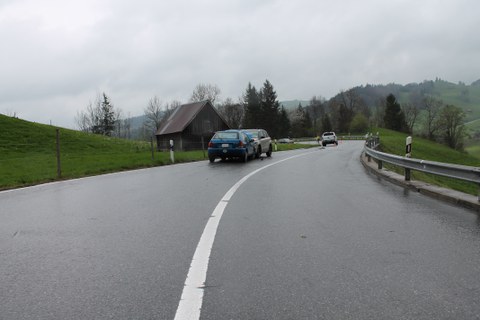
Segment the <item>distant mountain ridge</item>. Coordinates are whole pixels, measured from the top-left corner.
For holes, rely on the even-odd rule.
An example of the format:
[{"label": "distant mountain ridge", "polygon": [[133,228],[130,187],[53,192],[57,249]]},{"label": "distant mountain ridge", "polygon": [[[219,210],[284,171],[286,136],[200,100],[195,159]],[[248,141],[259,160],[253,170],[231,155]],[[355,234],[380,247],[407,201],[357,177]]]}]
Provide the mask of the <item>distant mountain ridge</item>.
[{"label": "distant mountain ridge", "polygon": [[310,101],[308,100],[300,100],[294,99],[296,100],[291,100],[281,101],[279,102],[280,106],[284,106],[283,107],[288,110],[297,108],[300,104],[303,107],[305,107],[309,105]]},{"label": "distant mountain ridge", "polygon": [[[446,104],[451,104],[462,108],[466,114],[466,121],[471,121],[480,119],[480,79],[475,81],[468,85],[462,82],[453,83],[438,78],[434,80],[427,80],[417,83],[411,83],[403,85],[394,83],[373,85],[373,84],[362,85],[352,88],[363,100],[370,108],[374,108],[378,103],[379,100],[384,98],[391,93],[395,95],[400,104],[409,102],[413,99],[420,99],[426,95],[432,95],[441,100]],[[144,127],[145,116],[142,115],[131,118],[131,126],[135,136],[145,136]],[[305,107],[309,105],[310,100],[294,99],[290,100],[279,101],[279,104],[288,110],[292,110],[300,106]],[[338,97],[340,93],[332,98],[333,99]]]},{"label": "distant mountain ridge", "polygon": [[[437,78],[436,80],[426,80],[420,83],[411,83],[403,85],[392,83],[385,85],[373,85],[369,84],[352,88],[369,107],[373,107],[377,105],[379,100],[386,97],[390,93],[394,95],[401,104],[413,101],[419,102],[426,96],[433,96],[441,100],[446,104],[454,105],[463,109],[466,115],[466,121],[471,121],[476,119],[480,119],[480,79],[467,86],[463,81],[457,84]],[[338,95],[331,99],[339,98]]]}]

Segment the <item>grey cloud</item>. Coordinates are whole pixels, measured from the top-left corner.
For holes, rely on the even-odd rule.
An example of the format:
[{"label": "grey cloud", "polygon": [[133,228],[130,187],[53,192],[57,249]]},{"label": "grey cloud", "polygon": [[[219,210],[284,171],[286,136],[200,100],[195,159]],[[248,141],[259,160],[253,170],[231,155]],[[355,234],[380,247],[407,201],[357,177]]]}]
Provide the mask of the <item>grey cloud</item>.
[{"label": "grey cloud", "polygon": [[325,1],[312,0],[230,1],[207,0],[197,1],[84,1],[75,3],[73,10],[67,2],[25,0],[21,1],[0,1],[0,69],[0,113],[11,109],[28,120],[44,122],[54,121],[58,124],[72,127],[75,114],[93,100],[98,92],[108,92],[116,106],[133,115],[141,114],[147,102],[155,94],[163,100],[187,100],[195,85],[202,82],[216,84],[222,91],[222,98],[241,96],[249,82],[260,87],[266,79],[270,80],[281,99],[308,99],[315,94],[329,98],[340,90],[367,83],[405,83],[438,77],[448,80],[470,82],[480,78],[477,58],[480,53],[480,43],[476,41],[480,23],[476,16],[480,5],[475,0],[463,0],[452,2],[428,0],[424,1]]}]

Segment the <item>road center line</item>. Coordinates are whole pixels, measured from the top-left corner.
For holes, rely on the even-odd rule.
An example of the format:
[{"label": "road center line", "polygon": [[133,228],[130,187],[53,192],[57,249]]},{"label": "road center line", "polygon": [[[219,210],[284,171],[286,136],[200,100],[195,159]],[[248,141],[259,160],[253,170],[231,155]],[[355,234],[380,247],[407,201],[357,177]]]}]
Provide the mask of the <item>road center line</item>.
[{"label": "road center line", "polygon": [[211,251],[220,220],[229,201],[242,184],[251,177],[261,171],[274,165],[299,157],[312,153],[314,152],[310,151],[284,159],[277,161],[255,170],[242,178],[231,187],[218,203],[211,215],[206,225],[195,251],[187,276],[179,303],[174,320],[198,320],[200,316],[203,299],[206,278]]}]

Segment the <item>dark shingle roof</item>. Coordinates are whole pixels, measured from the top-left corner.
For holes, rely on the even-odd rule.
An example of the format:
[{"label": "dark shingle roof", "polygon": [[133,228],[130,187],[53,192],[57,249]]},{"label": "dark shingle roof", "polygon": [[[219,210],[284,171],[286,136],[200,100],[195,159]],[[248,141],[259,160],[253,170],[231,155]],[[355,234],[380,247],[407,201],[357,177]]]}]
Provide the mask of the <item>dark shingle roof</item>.
[{"label": "dark shingle roof", "polygon": [[181,132],[188,126],[195,117],[209,101],[196,102],[179,106],[176,108],[167,120],[159,129],[155,135],[161,135],[174,133]]}]

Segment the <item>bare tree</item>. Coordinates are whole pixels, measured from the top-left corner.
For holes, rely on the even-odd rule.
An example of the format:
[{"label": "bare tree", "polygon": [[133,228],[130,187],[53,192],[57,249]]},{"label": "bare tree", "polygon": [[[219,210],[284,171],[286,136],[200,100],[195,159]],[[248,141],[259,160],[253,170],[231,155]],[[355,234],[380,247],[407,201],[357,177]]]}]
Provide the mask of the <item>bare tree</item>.
[{"label": "bare tree", "polygon": [[177,100],[174,100],[169,103],[166,104],[164,111],[164,117],[163,115],[162,123],[168,120],[168,119],[175,109],[181,106],[182,104],[181,102]]},{"label": "bare tree", "polygon": [[367,105],[354,88],[347,91],[342,91],[334,98],[330,100],[329,105],[332,115],[332,119],[334,123],[335,130],[345,133],[349,132],[349,127],[352,120],[355,114],[359,112],[363,113],[367,118],[370,117],[370,112]]},{"label": "bare tree", "polygon": [[[82,111],[77,111],[77,114],[74,119],[77,126],[80,131],[85,132],[90,132],[91,124],[90,125],[90,120],[87,113],[86,113]],[[91,104],[86,108],[88,109]]]},{"label": "bare tree", "polygon": [[171,109],[172,110],[180,106],[181,106],[182,103],[181,102],[177,100],[175,100],[171,101],[168,105],[167,103],[167,109]]},{"label": "bare tree", "polygon": [[124,124],[122,120],[121,121],[123,112],[121,110],[117,109],[116,111],[115,109],[114,115],[115,121],[113,134],[116,138],[117,137],[121,138],[124,132],[123,124],[124,126]]},{"label": "bare tree", "polygon": [[145,124],[147,127],[156,132],[160,127],[161,122],[164,115],[162,104],[160,100],[157,96],[153,96],[155,97],[151,98],[147,106],[144,110],[145,118],[146,116]]},{"label": "bare tree", "polygon": [[382,127],[384,126],[385,108],[386,103],[386,99],[385,97],[381,97],[376,100],[375,105],[374,113],[372,119],[373,126]]},{"label": "bare tree", "polygon": [[322,97],[313,96],[310,101],[308,106],[306,108],[307,112],[309,113],[312,120],[313,127],[314,133],[319,134],[320,134],[318,131],[318,127],[320,127],[316,124],[321,121],[322,118],[325,113],[325,99]]},{"label": "bare tree", "polygon": [[370,111],[368,107],[362,98],[353,87],[345,92],[341,91],[339,95],[340,97],[340,101],[347,109],[349,113],[353,115],[359,112],[363,113],[366,117],[370,117]]},{"label": "bare tree", "polygon": [[439,119],[440,110],[443,105],[442,101],[431,96],[426,96],[423,101],[426,113],[425,114],[425,126],[427,135],[430,140],[434,140],[437,132],[440,126]]},{"label": "bare tree", "polygon": [[407,127],[408,131],[413,134],[413,129],[417,118],[419,114],[419,108],[413,103],[407,103],[402,106],[402,109],[405,116],[405,120]]},{"label": "bare tree", "polygon": [[465,134],[465,128],[463,124],[465,115],[461,108],[451,105],[447,105],[442,108],[440,113],[439,122],[440,129],[442,134],[442,138],[445,144],[451,148],[459,150],[463,149],[463,141]]},{"label": "bare tree", "polygon": [[190,99],[191,102],[197,102],[201,101],[208,100],[214,105],[221,92],[217,85],[205,84],[198,84],[195,88]]},{"label": "bare tree", "polygon": [[17,112],[12,110],[13,109],[8,109],[4,112],[0,112],[1,113],[2,113],[6,116],[13,118],[17,118]]},{"label": "bare tree", "polygon": [[161,127],[167,120],[172,113],[175,108],[181,105],[181,103],[175,100],[170,103],[163,104],[160,99],[156,96],[152,97],[147,106],[144,110],[144,112],[146,119],[144,123],[144,128],[148,129],[153,134],[158,131]]},{"label": "bare tree", "polygon": [[227,98],[224,103],[220,104],[218,108],[219,112],[231,128],[240,128],[243,120],[244,114],[244,107],[241,102],[235,103],[231,98]]},{"label": "bare tree", "polygon": [[114,136],[120,138],[129,139],[131,138],[131,134],[132,118],[130,113],[129,112],[125,118],[123,115],[123,111],[119,109],[115,109],[115,127]]},{"label": "bare tree", "polygon": [[120,137],[128,139],[131,139],[132,137],[131,135],[132,119],[130,112],[124,120],[120,119],[120,117],[118,121],[121,123],[121,133]]},{"label": "bare tree", "polygon": [[75,121],[80,130],[84,132],[93,132],[93,127],[98,126],[101,118],[101,103],[99,99],[96,99],[95,105],[90,101],[87,106],[86,111],[77,111],[77,116],[75,117]]}]

